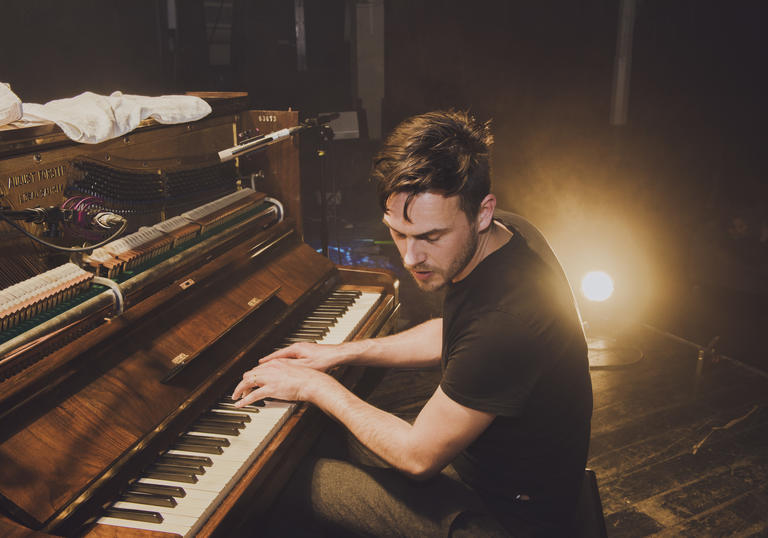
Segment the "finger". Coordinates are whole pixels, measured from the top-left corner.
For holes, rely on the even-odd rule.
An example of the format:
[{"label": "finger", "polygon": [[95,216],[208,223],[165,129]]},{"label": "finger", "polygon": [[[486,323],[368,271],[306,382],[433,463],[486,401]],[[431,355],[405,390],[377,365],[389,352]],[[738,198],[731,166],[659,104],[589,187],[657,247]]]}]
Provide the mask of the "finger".
[{"label": "finger", "polygon": [[264,387],[259,387],[252,391],[241,399],[237,401],[234,405],[239,408],[253,403],[257,401],[262,400],[268,397],[268,390]]},{"label": "finger", "polygon": [[232,397],[233,400],[236,400],[249,393],[257,385],[255,375],[251,370],[243,374],[243,380],[238,384],[233,392]]},{"label": "finger", "polygon": [[277,350],[270,354],[264,357],[259,360],[259,364],[262,364],[278,358],[283,358],[295,356],[295,351],[293,343],[291,346]]}]

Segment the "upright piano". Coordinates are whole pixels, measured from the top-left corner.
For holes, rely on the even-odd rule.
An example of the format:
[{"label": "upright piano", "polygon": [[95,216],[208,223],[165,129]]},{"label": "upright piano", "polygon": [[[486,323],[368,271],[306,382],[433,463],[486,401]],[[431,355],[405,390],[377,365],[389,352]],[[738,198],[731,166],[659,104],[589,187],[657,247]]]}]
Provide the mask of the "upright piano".
[{"label": "upright piano", "polygon": [[[23,233],[45,234],[42,224],[0,222],[0,536],[231,536],[244,520],[265,511],[323,426],[320,413],[306,405],[267,400],[237,411],[228,396],[245,371],[271,350],[295,341],[339,342],[391,332],[398,310],[397,281],[387,271],[336,266],[303,242],[297,139],[277,143],[247,160],[220,163],[217,151],[238,144],[238,132],[269,133],[299,123],[296,111],[248,111],[243,96],[207,96],[215,112],[203,121],[164,127],[149,121],[122,138],[94,145],[72,144],[54,125],[0,130],[0,205],[12,211],[36,207],[64,207],[88,223],[88,208],[124,215],[129,225],[122,236],[86,253],[59,253],[33,241]],[[74,246],[96,233],[64,221],[53,231]],[[333,373],[352,387],[362,372],[348,368]]]}]

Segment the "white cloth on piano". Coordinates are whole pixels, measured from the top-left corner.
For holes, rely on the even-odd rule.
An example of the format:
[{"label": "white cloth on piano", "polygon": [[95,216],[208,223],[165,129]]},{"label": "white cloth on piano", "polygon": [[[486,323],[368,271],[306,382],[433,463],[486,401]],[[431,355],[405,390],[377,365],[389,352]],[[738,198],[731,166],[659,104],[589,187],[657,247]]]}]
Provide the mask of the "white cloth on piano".
[{"label": "white cloth on piano", "polygon": [[117,91],[108,96],[87,92],[74,97],[51,101],[45,104],[23,103],[23,118],[16,124],[20,126],[51,122],[56,123],[70,139],[78,142],[94,144],[126,134],[136,128],[142,120],[150,117],[163,124],[172,124],[198,120],[208,115],[211,111],[210,105],[197,96],[177,95],[151,96],[127,95]]},{"label": "white cloth on piano", "polygon": [[0,82],[0,126],[19,120],[22,116],[22,104],[19,98],[10,88],[6,83]]}]

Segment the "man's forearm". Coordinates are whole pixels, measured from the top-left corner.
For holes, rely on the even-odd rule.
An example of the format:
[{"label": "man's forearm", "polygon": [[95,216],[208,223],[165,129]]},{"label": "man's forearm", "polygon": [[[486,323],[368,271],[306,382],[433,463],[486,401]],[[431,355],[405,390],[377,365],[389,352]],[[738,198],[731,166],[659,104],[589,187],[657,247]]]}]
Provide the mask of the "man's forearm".
[{"label": "man's forearm", "polygon": [[430,320],[408,330],[388,336],[353,342],[344,345],[348,347],[349,356],[344,363],[373,366],[410,367],[425,367],[439,364],[442,350],[442,318]]},{"label": "man's forearm", "polygon": [[409,437],[412,427],[408,422],[394,415],[381,410],[363,401],[330,376],[327,382],[309,389],[309,393],[302,395],[306,400],[314,404],[327,414],[343,424],[357,439],[373,452],[395,468],[413,477],[420,477],[427,466],[427,461],[412,450]]}]

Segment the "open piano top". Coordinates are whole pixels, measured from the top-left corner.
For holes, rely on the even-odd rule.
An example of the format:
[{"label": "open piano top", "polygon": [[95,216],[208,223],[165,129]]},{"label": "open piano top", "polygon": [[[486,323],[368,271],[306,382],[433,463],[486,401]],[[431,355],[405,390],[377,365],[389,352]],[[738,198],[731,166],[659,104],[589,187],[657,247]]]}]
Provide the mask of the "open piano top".
[{"label": "open piano top", "polygon": [[[189,171],[213,169],[215,151],[234,143],[233,133],[255,125],[266,132],[297,124],[296,112],[236,111],[224,107],[218,116],[188,126],[144,127],[125,140],[86,148],[69,144],[54,133],[33,135],[14,134],[0,150],[0,177],[49,177],[42,169],[65,170],[57,179],[64,187],[45,191],[60,195],[86,188],[108,192],[110,174],[135,179],[148,169],[165,180],[160,199],[117,196],[113,209],[136,221],[130,233],[76,260],[59,260],[27,244],[20,234],[0,228],[1,248],[15,275],[34,267],[37,274],[5,285],[0,296],[0,532],[5,535],[158,535],[162,532],[195,535],[225,535],[258,505],[263,510],[323,425],[318,412],[307,407],[270,402],[253,417],[278,416],[262,436],[249,424],[230,446],[252,446],[221,484],[212,482],[226,466],[216,459],[206,475],[197,476],[209,502],[196,519],[164,515],[165,525],[129,530],[111,515],[134,506],[154,478],[148,475],[191,455],[182,441],[201,436],[216,438],[220,420],[232,421],[223,397],[258,358],[295,338],[332,342],[387,333],[392,327],[398,308],[396,279],[384,271],[337,267],[302,242],[296,140],[274,145],[250,162],[237,162],[228,181],[219,171],[213,186],[175,198],[167,196],[169,183],[186,173],[193,185],[204,185]],[[266,175],[256,190],[236,184],[236,178],[258,171]],[[8,187],[3,201],[16,209],[31,201],[21,192]],[[347,299],[356,303],[335,314],[333,329],[317,327]],[[359,378],[360,371],[336,372],[349,385]],[[97,160],[100,167],[120,166],[89,180]],[[23,262],[9,262],[12,251],[25,258]],[[61,203],[49,197],[40,205]]]}]

